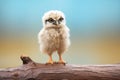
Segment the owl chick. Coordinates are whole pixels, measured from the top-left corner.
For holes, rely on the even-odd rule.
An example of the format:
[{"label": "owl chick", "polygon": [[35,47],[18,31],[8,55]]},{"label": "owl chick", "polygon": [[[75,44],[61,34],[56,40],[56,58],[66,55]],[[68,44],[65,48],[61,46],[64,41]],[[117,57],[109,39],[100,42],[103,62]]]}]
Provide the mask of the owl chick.
[{"label": "owl chick", "polygon": [[49,59],[47,63],[51,64],[55,63],[54,62],[52,58],[52,54],[55,52],[57,52],[59,57],[59,59],[58,63],[65,63],[63,59],[62,58],[62,54],[67,50],[70,45],[70,41],[69,37],[70,37],[69,33],[69,29],[66,25],[66,22],[64,14],[60,11],[56,10],[53,10],[46,12],[42,18],[43,26],[42,30],[39,32],[38,36],[40,47],[40,51],[43,53],[45,53],[49,55]]}]

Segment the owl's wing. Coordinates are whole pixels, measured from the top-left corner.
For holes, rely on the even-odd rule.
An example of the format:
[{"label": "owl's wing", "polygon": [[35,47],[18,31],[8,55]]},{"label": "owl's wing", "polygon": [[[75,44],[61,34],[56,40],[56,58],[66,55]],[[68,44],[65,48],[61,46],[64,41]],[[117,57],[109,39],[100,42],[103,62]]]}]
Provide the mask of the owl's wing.
[{"label": "owl's wing", "polygon": [[70,30],[66,25],[65,27],[66,32],[65,36],[67,39],[66,38],[67,42],[68,48],[71,44],[70,37]]},{"label": "owl's wing", "polygon": [[65,35],[63,35],[67,38],[71,37],[70,36],[70,29],[66,26],[64,27],[65,31]]},{"label": "owl's wing", "polygon": [[43,28],[38,34],[38,43],[41,44],[43,34],[44,30]]}]

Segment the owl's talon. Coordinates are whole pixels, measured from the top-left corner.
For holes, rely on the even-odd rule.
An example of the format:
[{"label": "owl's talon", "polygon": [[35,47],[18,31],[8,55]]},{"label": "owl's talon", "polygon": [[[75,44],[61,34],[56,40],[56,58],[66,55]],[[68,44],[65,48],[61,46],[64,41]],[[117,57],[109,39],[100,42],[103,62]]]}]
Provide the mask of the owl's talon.
[{"label": "owl's talon", "polygon": [[53,64],[55,62],[51,61],[49,61],[45,64]]},{"label": "owl's talon", "polygon": [[65,66],[66,62],[62,60],[61,59],[60,61],[59,59],[58,64],[64,64]]}]

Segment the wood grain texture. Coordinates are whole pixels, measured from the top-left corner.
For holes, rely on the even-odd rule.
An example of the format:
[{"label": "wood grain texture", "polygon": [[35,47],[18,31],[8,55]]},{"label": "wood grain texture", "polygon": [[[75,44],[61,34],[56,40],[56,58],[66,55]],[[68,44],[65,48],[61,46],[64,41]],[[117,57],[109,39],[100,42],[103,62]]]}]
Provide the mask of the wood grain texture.
[{"label": "wood grain texture", "polygon": [[67,65],[61,64],[56,64],[58,63],[52,64],[46,64],[36,63],[32,61],[29,57],[26,57],[22,56],[21,59],[23,61],[23,65],[19,67],[14,68],[0,69],[0,80],[120,80],[120,64],[115,64],[99,65],[75,65],[65,64]]}]

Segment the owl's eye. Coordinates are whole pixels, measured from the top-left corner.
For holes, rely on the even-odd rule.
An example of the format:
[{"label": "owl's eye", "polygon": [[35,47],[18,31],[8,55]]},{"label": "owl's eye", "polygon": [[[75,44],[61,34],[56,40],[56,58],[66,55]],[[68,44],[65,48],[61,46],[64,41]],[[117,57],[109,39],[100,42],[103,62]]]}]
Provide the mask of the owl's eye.
[{"label": "owl's eye", "polygon": [[60,17],[59,20],[60,21],[64,20],[64,18]]},{"label": "owl's eye", "polygon": [[50,18],[46,20],[45,19],[45,23],[49,22],[52,23],[54,22],[54,19]]},{"label": "owl's eye", "polygon": [[50,18],[46,21],[53,22],[55,21],[51,18]]}]

